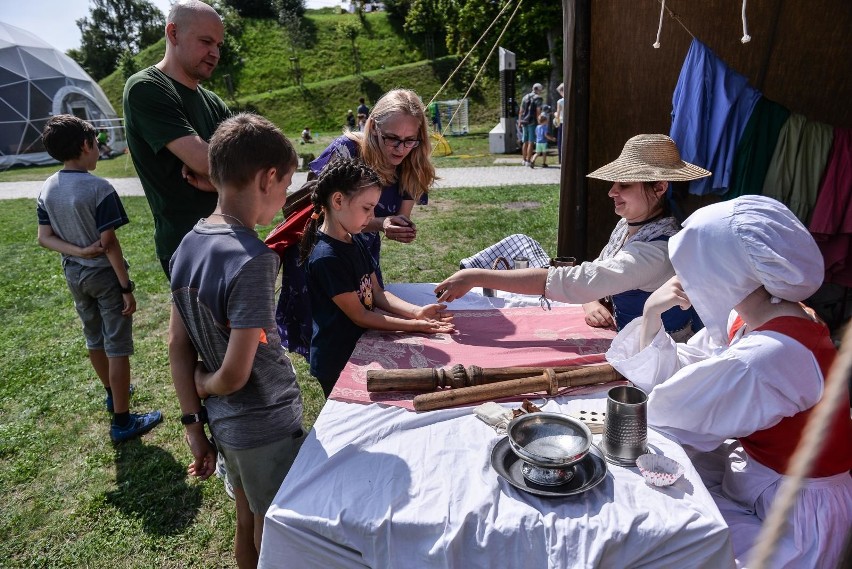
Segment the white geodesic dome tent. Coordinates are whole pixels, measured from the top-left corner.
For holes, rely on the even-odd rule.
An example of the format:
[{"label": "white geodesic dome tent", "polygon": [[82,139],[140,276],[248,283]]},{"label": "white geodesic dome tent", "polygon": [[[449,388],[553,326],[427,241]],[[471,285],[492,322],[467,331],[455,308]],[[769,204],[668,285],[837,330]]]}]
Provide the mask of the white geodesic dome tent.
[{"label": "white geodesic dome tent", "polygon": [[97,128],[105,128],[109,134],[109,143],[114,151],[122,152],[126,146],[120,120],[99,85],[72,59],[33,34],[15,26],[0,22],[0,170],[15,165],[47,164],[55,161],[46,153],[41,140],[41,131],[49,117],[58,114],[72,114],[90,122]]}]

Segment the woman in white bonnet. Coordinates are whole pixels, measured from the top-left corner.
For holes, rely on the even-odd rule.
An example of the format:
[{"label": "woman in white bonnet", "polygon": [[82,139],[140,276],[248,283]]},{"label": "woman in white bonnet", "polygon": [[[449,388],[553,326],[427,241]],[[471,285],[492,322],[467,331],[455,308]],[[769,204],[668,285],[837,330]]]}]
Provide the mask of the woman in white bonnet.
[{"label": "woman in white bonnet", "polygon": [[[825,324],[815,320],[800,302],[811,296],[823,282],[823,257],[809,233],[784,204],[763,196],[747,196],[699,209],[683,223],[683,229],[669,240],[669,251],[676,276],[646,299],[643,315],[619,333],[607,354],[607,360],[622,374],[649,393],[648,424],[671,435],[694,451],[693,460],[731,529],[731,537],[738,564],[742,566],[776,494],[810,411],[822,396],[824,379],[837,353]],[[852,523],[852,430],[847,395],[838,408],[832,426],[790,513],[788,525],[772,559],[771,567],[835,567],[842,553],[846,535]],[[660,314],[672,306],[686,307],[692,305],[706,326],[685,344],[677,344],[660,328]]]}]

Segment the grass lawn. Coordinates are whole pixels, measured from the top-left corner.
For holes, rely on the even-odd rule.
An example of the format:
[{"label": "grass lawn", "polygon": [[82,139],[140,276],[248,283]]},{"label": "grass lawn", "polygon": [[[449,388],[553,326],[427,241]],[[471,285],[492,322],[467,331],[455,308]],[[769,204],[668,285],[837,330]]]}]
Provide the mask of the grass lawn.
[{"label": "grass lawn", "polygon": [[[144,199],[140,197],[123,199],[132,222],[118,232],[136,284],[139,309],[134,318],[136,353],[130,362],[136,390],[130,405],[133,411],[163,410],[165,421],[144,438],[114,446],[108,438],[109,418],[104,408],[104,392],[89,365],[79,323],[62,275],[58,255],[37,246],[33,200],[5,200],[0,216],[4,229],[0,241],[4,269],[0,275],[0,316],[5,326],[0,341],[0,486],[5,494],[0,525],[0,567],[233,567],[232,545],[235,517],[233,505],[216,478],[202,483],[184,476],[189,457],[168,369],[166,333],[169,304],[167,286],[152,246],[153,221]],[[539,240],[547,251],[555,252],[558,186],[523,186],[519,187],[436,190],[427,205],[415,209],[419,240],[409,246],[386,240],[381,263],[388,282],[438,281],[458,267],[458,260],[514,232],[523,232]],[[325,402],[302,357],[294,356],[305,401],[305,424],[310,427]],[[111,175],[99,166],[98,175]],[[122,157],[102,165],[122,162]]]},{"label": "grass lawn", "polygon": [[[505,155],[496,155],[489,152],[488,134],[490,126],[472,127],[470,134],[455,136],[448,135],[445,137],[453,153],[447,156],[433,156],[433,162],[437,168],[481,166],[492,166],[498,158],[520,158],[520,153]],[[33,181],[44,180],[58,170],[58,164],[44,166],[14,167],[0,172],[0,182]],[[107,160],[100,160],[94,174],[106,178],[115,178],[136,177],[136,172],[128,155],[120,155]],[[298,154],[312,154],[317,157],[341,132],[313,132],[314,143],[308,144],[299,144],[299,132],[287,134],[293,142]]]}]

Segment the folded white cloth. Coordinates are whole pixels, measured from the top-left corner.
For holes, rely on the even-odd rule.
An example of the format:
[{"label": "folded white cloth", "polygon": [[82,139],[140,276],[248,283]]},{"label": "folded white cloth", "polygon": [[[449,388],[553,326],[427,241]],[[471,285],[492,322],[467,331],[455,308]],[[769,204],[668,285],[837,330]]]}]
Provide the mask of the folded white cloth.
[{"label": "folded white cloth", "polygon": [[498,434],[505,434],[509,423],[513,417],[512,411],[503,407],[495,402],[487,402],[478,406],[473,409],[474,414],[481,420],[487,424],[493,427]]}]

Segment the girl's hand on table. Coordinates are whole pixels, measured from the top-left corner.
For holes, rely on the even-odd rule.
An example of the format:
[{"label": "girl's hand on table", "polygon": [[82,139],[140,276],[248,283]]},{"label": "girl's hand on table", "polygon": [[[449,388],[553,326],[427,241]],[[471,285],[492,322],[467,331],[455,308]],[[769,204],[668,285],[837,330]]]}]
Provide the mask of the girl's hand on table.
[{"label": "girl's hand on table", "polygon": [[430,304],[419,308],[414,314],[414,318],[420,320],[434,320],[442,322],[451,322],[453,318],[453,314],[444,310],[448,307],[444,304]]},{"label": "girl's hand on table", "polygon": [[407,216],[399,215],[385,217],[382,221],[382,230],[387,238],[403,243],[411,243],[416,237],[416,226]]},{"label": "girl's hand on table", "polygon": [[616,325],[615,321],[611,313],[603,304],[598,301],[593,301],[582,305],[585,315],[585,320],[586,324],[592,327],[615,329]]},{"label": "girl's hand on table", "polygon": [[455,327],[451,322],[431,319],[418,319],[413,321],[415,324],[415,331],[418,332],[433,334],[442,333],[452,333],[455,331]]}]

